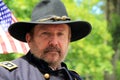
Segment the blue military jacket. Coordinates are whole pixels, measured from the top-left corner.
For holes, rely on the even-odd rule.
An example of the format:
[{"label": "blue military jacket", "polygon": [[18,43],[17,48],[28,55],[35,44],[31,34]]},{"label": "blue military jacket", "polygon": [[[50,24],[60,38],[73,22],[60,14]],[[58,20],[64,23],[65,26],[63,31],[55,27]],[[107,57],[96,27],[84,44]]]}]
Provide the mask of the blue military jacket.
[{"label": "blue military jacket", "polygon": [[10,62],[6,62],[0,63],[0,80],[82,80],[78,74],[76,72],[68,70],[66,65],[64,64],[66,63],[61,63],[62,68],[58,70],[54,71],[50,68],[49,68],[47,63],[42,60],[35,58],[29,51],[28,54],[22,57],[17,59]]}]

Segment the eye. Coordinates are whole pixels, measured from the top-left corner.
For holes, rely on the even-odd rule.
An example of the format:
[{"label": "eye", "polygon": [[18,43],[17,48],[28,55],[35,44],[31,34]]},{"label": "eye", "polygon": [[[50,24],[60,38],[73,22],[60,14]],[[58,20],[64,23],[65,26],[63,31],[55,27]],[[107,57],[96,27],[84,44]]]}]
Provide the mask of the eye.
[{"label": "eye", "polygon": [[48,33],[49,32],[44,32],[41,34],[43,34],[47,35]]},{"label": "eye", "polygon": [[42,32],[41,35],[44,36],[50,36],[50,33],[48,32]]},{"label": "eye", "polygon": [[61,36],[65,34],[61,32],[60,32],[59,31],[58,36]]}]

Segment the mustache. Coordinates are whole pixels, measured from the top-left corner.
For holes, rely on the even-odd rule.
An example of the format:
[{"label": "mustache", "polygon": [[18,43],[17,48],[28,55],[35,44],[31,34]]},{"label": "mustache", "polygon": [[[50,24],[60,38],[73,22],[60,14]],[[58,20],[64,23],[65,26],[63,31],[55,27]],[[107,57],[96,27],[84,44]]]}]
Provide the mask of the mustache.
[{"label": "mustache", "polygon": [[56,52],[61,53],[61,49],[56,46],[48,46],[44,51],[44,53],[53,52],[53,51]]}]

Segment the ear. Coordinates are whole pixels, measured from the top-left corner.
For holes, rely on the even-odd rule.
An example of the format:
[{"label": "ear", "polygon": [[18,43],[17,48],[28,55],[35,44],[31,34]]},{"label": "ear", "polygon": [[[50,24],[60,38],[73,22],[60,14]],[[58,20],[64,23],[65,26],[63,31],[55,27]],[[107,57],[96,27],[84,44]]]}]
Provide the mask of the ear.
[{"label": "ear", "polygon": [[29,43],[31,41],[31,37],[29,33],[27,33],[25,38],[26,38],[27,43]]}]

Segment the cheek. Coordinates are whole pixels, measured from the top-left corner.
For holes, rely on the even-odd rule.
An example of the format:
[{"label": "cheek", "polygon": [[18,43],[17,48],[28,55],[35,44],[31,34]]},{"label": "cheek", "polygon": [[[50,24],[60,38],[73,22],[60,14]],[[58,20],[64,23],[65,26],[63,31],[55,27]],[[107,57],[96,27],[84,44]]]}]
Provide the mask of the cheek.
[{"label": "cheek", "polygon": [[63,54],[65,54],[67,52],[68,48],[69,41],[67,39],[65,42],[65,40],[61,42],[62,50],[63,50]]},{"label": "cheek", "polygon": [[40,40],[34,39],[36,40],[32,40],[29,44],[30,48],[33,50],[38,52],[43,50],[45,45],[45,43]]},{"label": "cheek", "polygon": [[36,44],[39,50],[44,50],[46,47],[47,46],[45,41],[37,41],[37,43]]}]

